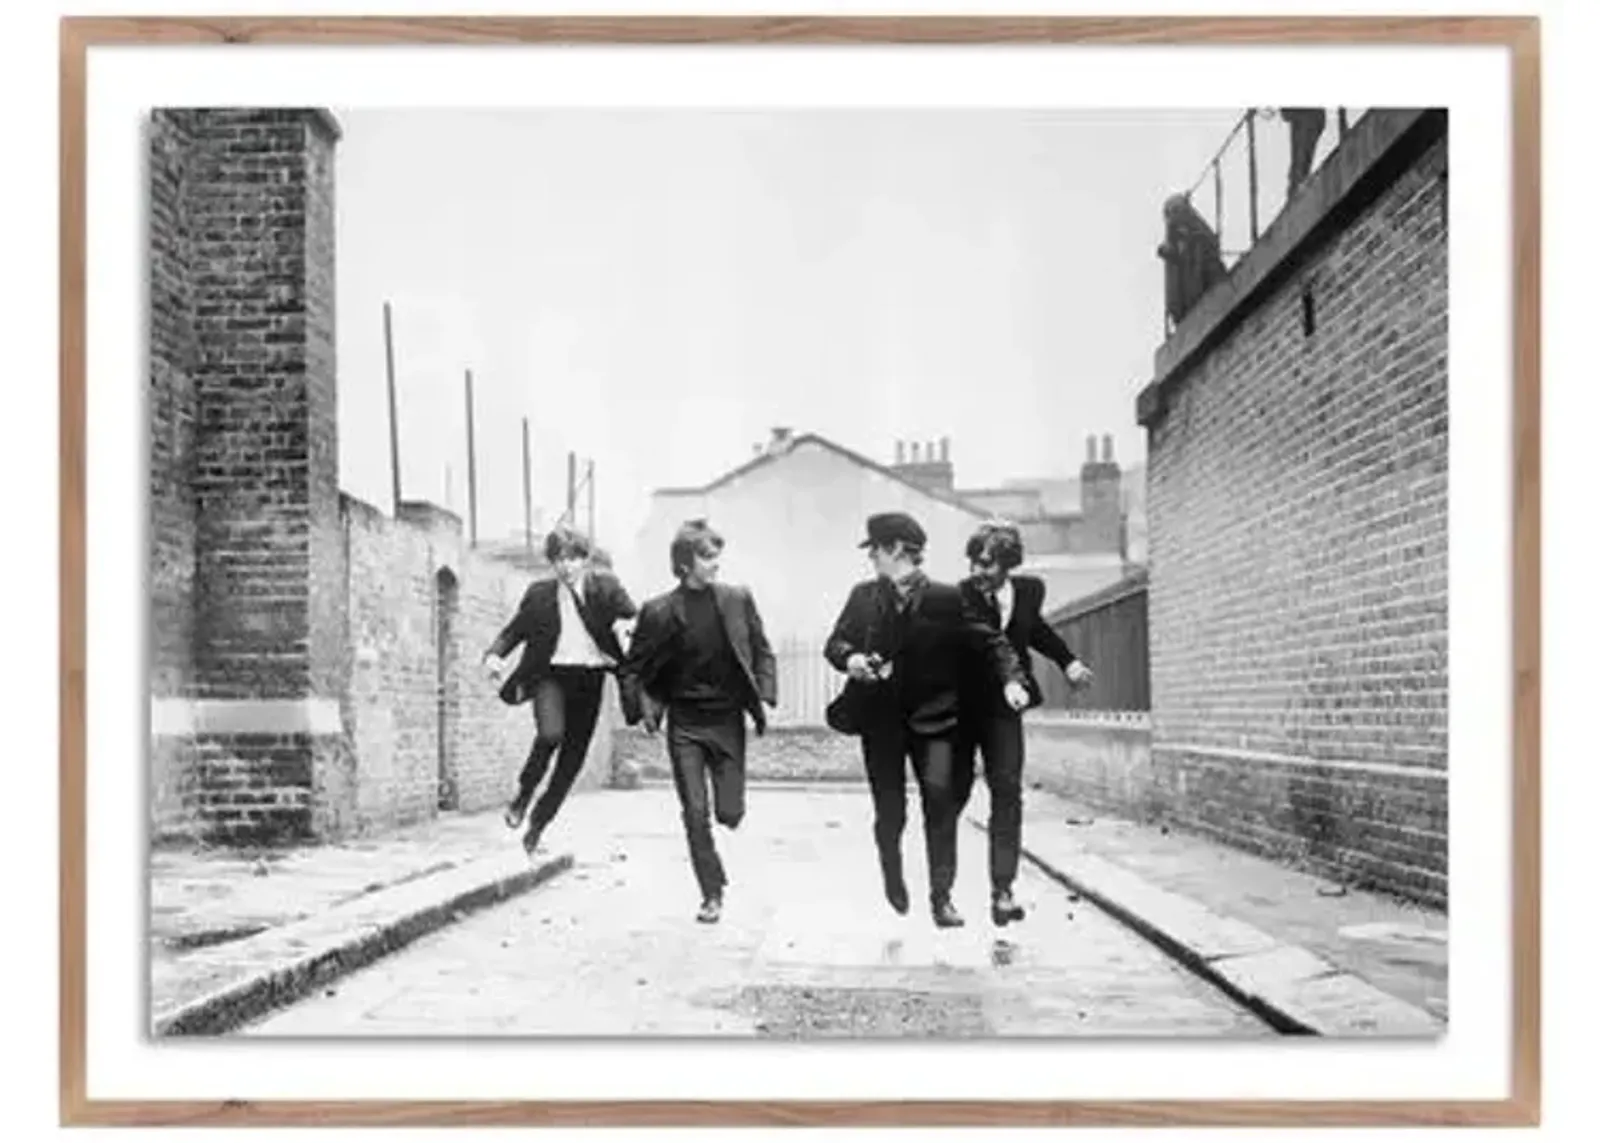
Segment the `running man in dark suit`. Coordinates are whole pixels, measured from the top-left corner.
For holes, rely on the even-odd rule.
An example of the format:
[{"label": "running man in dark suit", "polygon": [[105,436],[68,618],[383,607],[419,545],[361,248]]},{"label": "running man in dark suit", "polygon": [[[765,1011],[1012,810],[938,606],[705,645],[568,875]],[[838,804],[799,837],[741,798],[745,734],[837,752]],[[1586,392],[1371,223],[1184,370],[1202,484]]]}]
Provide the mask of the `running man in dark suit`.
[{"label": "running man in dark suit", "polygon": [[[636,607],[618,579],[610,572],[590,566],[592,548],[588,539],[575,531],[557,528],[546,538],[545,555],[556,574],[534,582],[526,591],[516,612],[482,656],[491,678],[501,681],[500,698],[511,706],[531,702],[537,732],[504,817],[509,828],[518,829],[536,790],[555,756],[555,765],[545,789],[529,816],[523,847],[531,855],[581,770],[596,726],[607,672],[615,669],[624,657],[613,626],[636,615]],[[524,649],[517,665],[507,676],[503,659],[520,646]]]},{"label": "running man in dark suit", "polygon": [[909,911],[909,896],[903,874],[901,839],[906,822],[905,762],[909,756],[921,793],[932,916],[938,927],[956,927],[965,923],[950,899],[956,872],[960,801],[971,780],[962,778],[958,739],[958,705],[962,679],[980,672],[1019,710],[1028,700],[1015,650],[964,599],[958,587],[931,581],[920,568],[927,536],[908,514],[888,513],[869,517],[864,544],[878,576],[853,588],[825,648],[828,661],[862,692],[860,735],[875,815],[874,832],[886,897],[897,913]]},{"label": "running man in dark suit", "polygon": [[725,541],[702,519],[683,524],[671,544],[670,557],[679,587],[644,604],[623,669],[624,717],[654,732],[664,709],[667,721],[667,746],[693,868],[702,898],[698,921],[715,924],[720,918],[728,879],[713,838],[711,818],[729,829],[737,828],[745,814],[746,714],[760,735],[766,727],[764,705],[777,705],[776,663],[753,597],[746,588],[718,584],[719,560]]},{"label": "running man in dark suit", "polygon": [[[986,679],[974,676],[962,702],[962,746],[968,785],[961,799],[964,805],[969,790],[975,753],[982,755],[984,777],[990,792],[989,856],[992,921],[999,926],[1024,919],[1025,909],[1014,900],[1012,886],[1019,867],[1024,736],[1022,712]],[[1033,669],[1031,651],[1037,651],[1061,668],[1072,686],[1087,685],[1093,675],[1043,617],[1045,584],[1036,577],[1010,574],[1023,561],[1023,546],[1019,530],[1008,523],[986,523],[970,538],[965,551],[973,574],[959,585],[968,606],[979,611],[1004,634],[1022,666],[1029,709],[1042,703],[1042,694]]]}]

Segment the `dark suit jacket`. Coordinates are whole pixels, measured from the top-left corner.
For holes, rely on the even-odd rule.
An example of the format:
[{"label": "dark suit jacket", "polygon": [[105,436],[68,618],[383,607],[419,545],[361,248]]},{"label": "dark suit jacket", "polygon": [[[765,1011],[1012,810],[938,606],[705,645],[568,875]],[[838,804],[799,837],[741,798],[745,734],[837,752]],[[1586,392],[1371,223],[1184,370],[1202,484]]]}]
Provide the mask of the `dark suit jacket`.
[{"label": "dark suit jacket", "polygon": [[[491,644],[489,652],[501,658],[525,643],[521,660],[502,685],[500,697],[512,705],[530,700],[537,683],[548,675],[561,630],[558,590],[567,590],[555,577],[534,581],[525,592],[517,611]],[[586,577],[584,596],[580,610],[586,628],[600,650],[619,664],[624,655],[612,626],[618,621],[633,617],[638,611],[619,579],[608,572],[593,570]]]},{"label": "dark suit jacket", "polygon": [[[1042,613],[1046,590],[1042,579],[1024,575],[1010,577],[1014,595],[1012,612],[1004,632],[1021,665],[1030,698],[1030,707],[1039,705],[1044,699],[1033,668],[1031,651],[1037,651],[1064,670],[1076,657],[1062,638],[1044,619]],[[989,601],[978,578],[969,576],[960,586],[967,605],[980,611],[992,625],[998,626],[1001,617]],[[988,681],[974,676],[972,680],[972,701],[968,705],[986,711],[1003,702],[999,688],[983,685]]]},{"label": "dark suit jacket", "polygon": [[991,681],[996,688],[1025,678],[1014,649],[976,609],[968,606],[958,587],[925,580],[914,590],[907,612],[901,614],[893,585],[882,579],[859,583],[852,591],[826,644],[825,655],[835,668],[844,672],[851,654],[877,654],[894,666],[890,679],[865,686],[868,726],[895,719],[912,732],[923,736],[948,733],[956,727],[963,683],[976,675]]},{"label": "dark suit jacket", "polygon": [[[680,638],[687,627],[682,586],[644,603],[620,674],[621,696],[626,721],[630,726],[649,716],[652,720],[673,700],[682,659]],[[767,721],[762,704],[775,705],[777,700],[776,663],[752,594],[746,588],[718,583],[711,586],[730,647],[740,667],[743,689],[737,700],[752,717],[757,733],[764,733]],[[654,704],[655,710],[647,710],[647,704]]]}]

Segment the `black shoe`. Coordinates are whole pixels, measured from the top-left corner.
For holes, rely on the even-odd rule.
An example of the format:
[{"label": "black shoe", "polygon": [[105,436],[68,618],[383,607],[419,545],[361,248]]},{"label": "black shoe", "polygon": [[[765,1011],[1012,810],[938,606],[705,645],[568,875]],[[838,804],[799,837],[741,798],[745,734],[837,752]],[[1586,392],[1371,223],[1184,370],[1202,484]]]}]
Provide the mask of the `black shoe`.
[{"label": "black shoe", "polygon": [[1025,908],[1016,902],[1009,889],[995,892],[991,903],[991,916],[995,926],[1004,926],[1013,922],[1019,922],[1025,918]]},{"label": "black shoe", "polygon": [[515,830],[520,826],[527,811],[528,800],[519,796],[511,801],[504,812],[504,820],[508,829]]},{"label": "black shoe", "polygon": [[965,921],[949,899],[935,900],[932,904],[932,913],[935,925],[940,928],[955,928],[964,926]]},{"label": "black shoe", "polygon": [[721,915],[722,901],[720,897],[707,897],[703,901],[695,919],[700,923],[711,924],[718,923]]},{"label": "black shoe", "polygon": [[883,874],[885,896],[894,911],[902,916],[909,912],[910,902],[909,893],[902,874],[893,870],[885,870]]},{"label": "black shoe", "polygon": [[542,833],[543,827],[531,823],[522,841],[522,846],[526,854],[532,858],[539,844]]}]

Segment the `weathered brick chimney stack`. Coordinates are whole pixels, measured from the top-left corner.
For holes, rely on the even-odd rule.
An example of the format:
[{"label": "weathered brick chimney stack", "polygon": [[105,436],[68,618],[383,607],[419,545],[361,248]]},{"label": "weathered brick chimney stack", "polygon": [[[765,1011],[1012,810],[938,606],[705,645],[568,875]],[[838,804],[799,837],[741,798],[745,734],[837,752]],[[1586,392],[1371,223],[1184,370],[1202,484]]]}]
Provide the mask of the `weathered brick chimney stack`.
[{"label": "weathered brick chimney stack", "polygon": [[950,437],[943,437],[936,441],[924,442],[897,440],[895,444],[895,462],[892,468],[897,474],[926,488],[949,493],[954,489],[953,465],[950,459]]},{"label": "weathered brick chimney stack", "polygon": [[[314,789],[337,764],[343,636],[339,606],[343,575],[337,463],[333,165],[339,127],[320,109],[157,110],[151,117],[152,252],[153,686],[152,727],[157,758],[156,799],[197,797],[204,831],[211,836],[309,836]],[[174,778],[199,789],[163,789],[163,775]]]},{"label": "weathered brick chimney stack", "polygon": [[1121,490],[1121,470],[1113,455],[1113,437],[1105,433],[1098,441],[1098,456],[1096,436],[1087,436],[1085,458],[1080,474],[1080,503],[1089,550],[1113,552],[1121,550],[1123,545],[1123,514]]}]

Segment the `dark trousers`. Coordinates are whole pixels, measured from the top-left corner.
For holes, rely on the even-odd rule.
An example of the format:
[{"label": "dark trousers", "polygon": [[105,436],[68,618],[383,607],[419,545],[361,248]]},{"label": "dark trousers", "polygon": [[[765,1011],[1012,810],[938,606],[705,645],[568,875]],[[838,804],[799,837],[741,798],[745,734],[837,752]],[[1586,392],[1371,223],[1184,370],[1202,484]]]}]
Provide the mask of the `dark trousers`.
[{"label": "dark trousers", "polygon": [[728,828],[738,827],[744,815],[746,730],[743,710],[714,712],[674,708],[668,713],[667,746],[695,877],[703,898],[720,897],[728,880],[716,850],[711,825],[712,818]]},{"label": "dark trousers", "polygon": [[595,729],[603,693],[605,671],[591,668],[557,667],[535,687],[532,704],[537,736],[518,778],[517,804],[525,807],[555,757],[554,772],[529,816],[529,830],[543,829],[556,815],[582,768]]},{"label": "dark trousers", "polygon": [[1016,877],[1019,863],[1022,814],[1022,776],[1024,757],[1024,732],[1022,715],[1004,708],[989,714],[963,730],[962,743],[965,784],[960,800],[965,805],[974,776],[973,755],[981,755],[983,773],[990,797],[989,846],[989,871],[992,891],[996,893],[1010,889]]},{"label": "dark trousers", "polygon": [[1325,126],[1326,113],[1320,109],[1296,109],[1291,116],[1287,116],[1290,133],[1290,163],[1288,175],[1288,192],[1292,194],[1296,187],[1308,177],[1314,159],[1316,147]]},{"label": "dark trousers", "polygon": [[962,794],[971,784],[962,777],[962,753],[955,733],[937,736],[917,735],[900,726],[873,728],[863,736],[864,761],[874,807],[874,835],[884,876],[893,881],[903,877],[901,843],[907,816],[905,761],[909,758],[920,790],[931,899],[936,902],[948,899],[956,877],[957,839]]}]

